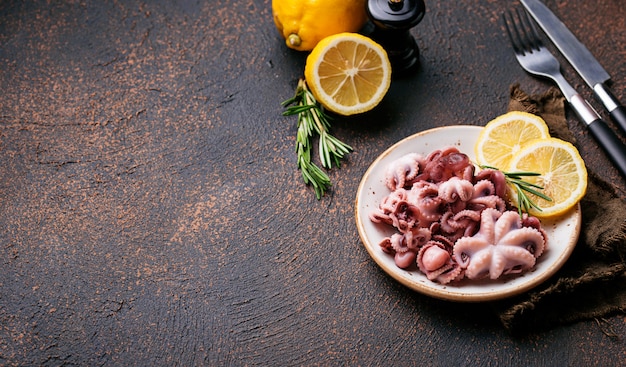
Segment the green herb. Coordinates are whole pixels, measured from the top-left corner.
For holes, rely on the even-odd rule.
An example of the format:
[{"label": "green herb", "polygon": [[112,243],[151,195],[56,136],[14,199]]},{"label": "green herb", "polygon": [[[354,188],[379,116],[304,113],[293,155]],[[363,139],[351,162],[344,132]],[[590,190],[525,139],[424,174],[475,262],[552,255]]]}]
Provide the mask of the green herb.
[{"label": "green herb", "polygon": [[514,189],[517,196],[518,208],[518,212],[521,216],[525,211],[527,214],[532,207],[539,211],[543,210],[526,194],[529,193],[539,197],[547,201],[553,201],[550,197],[539,191],[544,189],[544,187],[524,180],[524,177],[531,177],[540,176],[540,173],[532,172],[505,172],[494,167],[485,165],[479,167],[484,168],[498,170],[504,174],[506,180]]},{"label": "green herb", "polygon": [[322,167],[329,169],[334,165],[340,168],[340,160],[353,149],[330,134],[330,118],[325,114],[320,105],[309,90],[304,79],[300,79],[294,96],[281,104],[287,109],[283,112],[283,116],[298,115],[296,141],[297,165],[302,174],[304,182],[313,185],[318,201],[332,185],[329,176],[311,160],[311,152],[315,135],[319,136],[318,150]]}]

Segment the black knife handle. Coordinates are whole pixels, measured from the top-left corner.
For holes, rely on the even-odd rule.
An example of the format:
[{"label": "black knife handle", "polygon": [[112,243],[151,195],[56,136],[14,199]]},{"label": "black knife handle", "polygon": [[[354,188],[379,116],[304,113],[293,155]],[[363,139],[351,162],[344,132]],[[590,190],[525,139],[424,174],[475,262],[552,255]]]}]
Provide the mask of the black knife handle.
[{"label": "black knife handle", "polygon": [[609,112],[611,118],[621,129],[624,134],[626,134],[626,107],[619,105],[618,107],[613,110]]},{"label": "black knife handle", "polygon": [[611,118],[620,128],[625,135],[626,133],[626,109],[608,89],[604,84],[600,83],[593,87],[594,92],[596,96],[602,103],[609,112]]},{"label": "black knife handle", "polygon": [[600,117],[590,104],[579,94],[575,94],[570,97],[569,102],[581,120],[586,123],[588,128],[593,136],[609,157],[613,162],[620,172],[626,179],[626,145],[623,144],[620,139]]},{"label": "black knife handle", "polygon": [[626,178],[626,147],[612,130],[608,126],[605,122],[600,119],[598,119],[588,124],[588,128],[593,136],[604,150],[623,176]]}]

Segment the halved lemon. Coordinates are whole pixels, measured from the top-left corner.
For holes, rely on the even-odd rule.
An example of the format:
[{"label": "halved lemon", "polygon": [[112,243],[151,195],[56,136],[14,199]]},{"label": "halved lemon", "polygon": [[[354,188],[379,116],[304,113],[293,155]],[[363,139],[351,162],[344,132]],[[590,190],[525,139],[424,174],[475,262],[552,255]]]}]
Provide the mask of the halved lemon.
[{"label": "halved lemon", "polygon": [[[556,138],[534,140],[528,143],[519,151],[512,156],[508,172],[535,172],[540,174],[539,176],[525,177],[524,180],[543,187],[542,193],[550,197],[553,201],[548,201],[532,194],[527,194],[532,201],[540,207],[541,211],[531,207],[529,214],[543,218],[557,216],[567,211],[578,203],[585,194],[587,186],[587,172],[585,164],[578,151],[572,144]],[[512,194],[511,199],[515,205],[519,205],[516,194]]]},{"label": "halved lemon", "polygon": [[476,162],[481,165],[487,165],[501,169],[506,169],[509,165],[512,156],[515,154],[528,142],[535,139],[550,137],[548,126],[542,118],[536,115],[519,111],[512,111],[497,117],[486,124],[485,128],[481,132],[475,145]]},{"label": "halved lemon", "polygon": [[346,116],[366,112],[378,105],[388,90],[391,82],[391,66],[386,52],[380,45],[368,37],[355,33],[340,33],[325,38],[318,43],[307,58],[305,69],[305,78],[308,85],[315,98],[328,110],[338,114]]}]

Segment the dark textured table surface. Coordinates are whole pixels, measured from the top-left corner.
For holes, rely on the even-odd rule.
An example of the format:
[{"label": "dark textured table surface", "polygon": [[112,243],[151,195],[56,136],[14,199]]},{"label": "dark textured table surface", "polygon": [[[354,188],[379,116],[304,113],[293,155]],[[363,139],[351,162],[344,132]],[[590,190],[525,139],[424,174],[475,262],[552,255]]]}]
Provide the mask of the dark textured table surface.
[{"label": "dark textured table surface", "polygon": [[[333,121],[333,133],[354,148],[339,170],[329,171],[334,188],[320,201],[302,181],[295,162],[295,118],[283,117],[280,102],[292,95],[307,55],[287,49],[273,26],[270,0],[216,1],[5,1],[0,2],[0,365],[280,366],[285,365],[617,365],[626,359],[626,320],[622,314],[515,337],[506,333],[485,304],[459,304],[436,300],[412,291],[391,279],[374,263],[360,241],[354,221],[354,201],[361,176],[376,157],[394,142],[424,129],[453,124],[482,125],[506,110],[509,86],[517,82],[530,93],[543,92],[552,84],[527,75],[516,63],[501,22],[501,12],[517,3],[503,0],[426,1],[427,14],[412,32],[420,47],[422,68],[412,76],[395,80],[383,102],[372,113]],[[612,91],[626,102],[626,8],[620,0],[545,1],[602,62],[613,78]],[[590,170],[608,177],[624,196],[626,184],[568,109],[570,123]],[[589,89],[564,61],[564,73],[583,94],[592,100]],[[606,336],[607,327],[620,337]]]}]

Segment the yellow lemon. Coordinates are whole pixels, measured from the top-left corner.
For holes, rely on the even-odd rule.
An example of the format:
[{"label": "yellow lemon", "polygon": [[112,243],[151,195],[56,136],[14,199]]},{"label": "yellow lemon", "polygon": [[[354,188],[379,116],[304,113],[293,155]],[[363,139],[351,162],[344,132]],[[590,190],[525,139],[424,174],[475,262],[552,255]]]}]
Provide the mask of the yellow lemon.
[{"label": "yellow lemon", "polygon": [[475,146],[476,162],[481,165],[487,165],[501,169],[508,167],[511,157],[517,152],[528,142],[534,139],[545,138],[549,137],[549,130],[544,120],[540,117],[529,113],[517,111],[513,111],[499,116],[487,123],[479,136]]},{"label": "yellow lemon", "polygon": [[386,52],[381,46],[371,39],[362,35],[354,33],[339,33],[325,38],[317,44],[306,60],[305,73],[305,79],[314,97],[328,110],[344,116],[366,112],[378,105],[388,91],[391,81],[391,66]]},{"label": "yellow lemon", "polygon": [[[583,160],[578,151],[572,144],[556,138],[534,140],[528,143],[519,151],[512,156],[508,172],[535,172],[540,174],[539,176],[525,177],[524,180],[543,187],[542,193],[548,196],[553,201],[548,201],[532,194],[528,194],[529,198],[540,207],[541,211],[531,208],[529,214],[543,218],[556,216],[564,213],[577,204],[585,194],[587,186],[587,171]],[[517,196],[514,192],[511,196],[513,203],[519,206]]]},{"label": "yellow lemon", "polygon": [[311,51],[321,39],[331,35],[344,32],[356,32],[364,26],[368,18],[366,13],[365,0],[272,0],[272,9],[274,22],[279,32],[285,38],[287,47],[301,51]]}]

